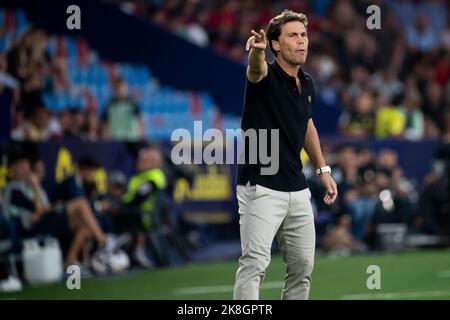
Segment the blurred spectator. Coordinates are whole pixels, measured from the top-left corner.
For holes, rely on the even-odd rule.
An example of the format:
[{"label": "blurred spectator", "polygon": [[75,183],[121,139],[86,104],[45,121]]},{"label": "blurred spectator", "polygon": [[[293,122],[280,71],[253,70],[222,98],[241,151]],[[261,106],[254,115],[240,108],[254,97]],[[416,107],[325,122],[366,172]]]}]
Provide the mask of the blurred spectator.
[{"label": "blurred spectator", "polygon": [[367,168],[372,168],[375,166],[374,151],[367,145],[363,145],[358,148],[357,153],[357,161],[359,169],[359,174],[361,176],[362,175],[362,171],[360,171],[361,169],[363,170]]},{"label": "blurred spectator", "polygon": [[105,237],[99,228],[92,214],[88,210],[85,203],[76,200],[63,205],[52,206],[45,191],[42,187],[40,181],[45,173],[43,165],[40,161],[36,161],[33,166],[34,171],[31,170],[29,159],[22,153],[17,153],[9,158],[11,174],[11,181],[7,184],[3,201],[3,209],[16,223],[19,233],[23,237],[42,235],[50,235],[58,239],[62,244],[67,243],[68,238],[70,243],[65,259],[66,266],[76,263],[87,240],[93,233],[100,247],[105,246]]},{"label": "blurred spectator", "polygon": [[415,225],[418,230],[428,234],[450,236],[450,202],[449,198],[450,190],[450,145],[448,142],[442,144],[437,150],[432,172],[429,173],[425,179],[425,185],[420,195],[419,207],[415,221]]},{"label": "blurred spectator", "polygon": [[438,139],[440,135],[440,131],[438,127],[432,119],[426,116],[425,117],[425,137],[429,139]]},{"label": "blurred spectator", "polygon": [[425,128],[424,120],[424,116],[420,108],[420,93],[416,90],[408,89],[405,94],[402,105],[399,109],[403,112],[405,119],[404,138],[411,140],[421,140],[424,136],[424,126]]},{"label": "blurred spectator", "polygon": [[139,151],[136,165],[137,173],[130,178],[126,192],[123,198],[124,204],[129,208],[136,208],[141,218],[142,223],[142,227],[137,235],[136,247],[134,253],[134,257],[143,267],[150,267],[155,264],[147,257],[146,242],[147,240],[145,232],[155,227],[153,224],[154,215],[157,214],[158,206],[159,192],[166,188],[166,178],[164,173],[161,169],[162,163],[162,155],[160,150],[155,147],[145,147]]},{"label": "blurred spectator", "polygon": [[440,131],[443,127],[442,118],[442,113],[444,106],[444,100],[442,87],[436,82],[429,82],[426,87],[425,97],[423,101],[422,109],[425,115],[429,117],[434,123]]},{"label": "blurred spectator", "polygon": [[400,0],[396,1],[385,1],[392,10],[399,22],[399,25],[405,26],[407,28],[412,27],[416,13],[416,9],[414,4],[412,0]]},{"label": "blurred spectator", "polygon": [[114,98],[106,107],[103,117],[103,126],[104,136],[108,137],[115,140],[123,140],[136,141],[144,137],[144,132],[143,121],[140,114],[139,108],[135,102],[128,96],[128,86],[125,80],[119,78],[114,81]]},{"label": "blurred spectator", "polygon": [[354,148],[348,145],[342,145],[337,148],[336,153],[337,153],[335,166],[334,164],[333,169],[333,177],[338,185],[338,189],[341,194],[345,194],[346,190],[353,188],[357,180],[358,166],[356,155]]},{"label": "blurred spectator", "polygon": [[130,214],[128,219],[119,219],[126,213],[126,209],[123,205],[121,200],[126,190],[126,185],[127,181],[125,175],[119,171],[117,172],[111,172],[108,176],[107,189],[106,193],[92,194],[91,201],[93,209],[98,220],[99,220],[103,230],[108,233],[112,233],[116,234],[121,233],[125,230],[129,231],[127,227],[130,225],[129,220],[135,216]]},{"label": "blurred spectator", "polygon": [[69,89],[70,84],[69,79],[69,77],[67,73],[68,68],[66,59],[57,56],[53,58],[52,65],[51,73],[52,75],[51,81],[52,89],[57,92],[63,91]]},{"label": "blurred spectator", "polygon": [[119,171],[113,171],[108,174],[108,188],[107,193],[98,196],[94,202],[94,207],[96,211],[97,217],[103,221],[103,226],[108,233],[121,234],[120,238],[125,240],[128,244],[132,239],[133,246],[131,254],[132,258],[142,267],[147,268],[151,268],[156,264],[148,257],[146,243],[148,240],[145,233],[148,231],[143,224],[142,209],[134,203],[125,204],[123,200],[124,196],[127,191],[127,180],[124,174]]},{"label": "blurred spectator", "polygon": [[398,192],[397,191],[392,184],[392,173],[385,170],[380,170],[377,174],[377,182],[380,190],[379,201],[376,207],[373,219],[373,223],[376,225],[383,223],[403,223],[408,225],[411,223],[413,215],[413,207],[411,201],[405,195]]},{"label": "blurred spectator", "polygon": [[83,125],[81,129],[81,135],[83,139],[84,140],[94,142],[99,140],[100,138],[101,132],[101,125],[99,119],[96,114],[96,113],[89,111],[85,113],[85,120]]},{"label": "blurred spectator", "polygon": [[0,120],[0,137],[8,138],[11,136],[13,108],[18,99],[19,88],[19,84],[17,80],[13,77],[7,73],[7,61],[5,55],[0,53],[0,104],[3,110],[3,116]]},{"label": "blurred spectator", "polygon": [[425,1],[421,1],[417,3],[417,11],[422,13],[427,16],[434,31],[438,33],[443,29],[448,21],[449,16],[448,15],[448,2],[440,0],[429,0]]},{"label": "blurred spectator", "polygon": [[199,46],[202,47],[207,47],[209,44],[209,38],[208,34],[203,27],[202,24],[197,22],[198,21],[202,21],[204,24],[206,21],[206,16],[204,12],[200,12],[198,13],[197,13],[193,20],[186,23],[186,35],[187,39]]},{"label": "blurred spectator", "polygon": [[400,137],[403,133],[405,128],[406,120],[404,113],[400,109],[393,105],[389,104],[380,107],[377,112],[376,117],[375,132],[375,136],[380,139],[391,137]]},{"label": "blurred spectator", "polygon": [[367,167],[361,170],[361,174],[355,187],[355,188],[346,193],[344,197],[346,212],[350,215],[352,223],[352,233],[357,240],[364,241],[367,234],[370,222],[373,216],[377,200],[377,194],[378,190],[375,181],[376,175],[376,171],[369,167]]},{"label": "blurred spectator", "polygon": [[434,64],[433,69],[433,74],[434,78],[439,85],[443,88],[444,88],[450,78],[450,50],[441,50],[437,58],[437,62]]},{"label": "blurred spectator", "polygon": [[398,78],[396,72],[396,68],[392,67],[388,67],[383,70],[373,75],[371,81],[372,88],[378,92],[384,95],[385,99],[388,101],[392,101],[394,97],[402,93],[403,91],[403,86],[402,82]]},{"label": "blurred spectator", "polygon": [[398,155],[394,150],[384,149],[379,152],[377,162],[376,181],[377,187],[379,191],[378,200],[373,217],[372,224],[372,234],[376,233],[376,226],[383,223],[393,223],[409,225],[412,223],[413,215],[413,203],[416,199],[416,195],[411,186],[411,183],[404,177],[403,172],[398,163]]},{"label": "blurred spectator", "polygon": [[[362,65],[357,65],[351,68],[350,73],[351,71],[350,78],[350,84],[346,88],[345,92],[343,93],[344,97],[343,100],[345,104],[349,104],[350,100],[355,98],[362,93],[363,90],[369,86],[370,76],[368,69]],[[352,66],[351,64],[347,66]]]},{"label": "blurred spectator", "polygon": [[20,127],[18,127],[14,134],[14,138],[18,140],[35,141],[44,141],[49,140],[51,135],[50,124],[50,113],[48,109],[42,105],[36,105],[31,112],[30,116],[24,121]]},{"label": "blurred spectator", "polygon": [[85,125],[86,120],[85,115],[81,109],[76,107],[66,109],[59,112],[58,119],[58,128],[54,129],[55,134],[53,134],[52,139],[56,140],[60,140],[71,141],[78,140],[78,141],[83,139],[82,130]]},{"label": "blurred spectator", "polygon": [[336,226],[327,232],[323,237],[322,244],[322,248],[324,252],[333,255],[347,256],[353,253],[357,250],[358,246],[357,242],[353,236],[351,232],[351,219],[348,215],[344,215],[339,218]]},{"label": "blurred spectator", "polygon": [[430,23],[429,19],[426,15],[421,13],[416,16],[413,25],[409,25],[406,30],[406,38],[408,43],[411,47],[420,51],[426,51],[437,48],[439,41],[438,35]]},{"label": "blurred spectator", "polygon": [[[208,46],[240,63],[247,61],[244,45],[251,29],[257,30],[266,26],[269,19],[285,7],[304,12],[312,19],[309,25],[311,60],[304,68],[312,73],[317,82],[320,99],[334,108],[343,108],[347,118],[355,113],[354,102],[365,91],[371,89],[375,98],[374,109],[378,114],[376,137],[383,138],[394,136],[415,139],[437,137],[443,133],[442,113],[446,104],[444,92],[450,87],[450,56],[446,40],[449,34],[448,19],[448,3],[440,0],[430,0],[423,2],[404,0],[378,2],[382,9],[382,29],[373,32],[366,28],[365,3],[350,1],[325,2],[321,5],[311,1],[302,2],[271,0],[262,2],[252,1],[194,1],[164,0],[159,2],[129,1],[122,6],[129,12],[141,16],[148,14],[151,20],[201,46]],[[67,101],[67,97],[77,96],[92,110],[98,107],[103,110],[104,99],[110,98],[109,87],[101,82],[90,83],[92,74],[96,78],[100,69],[87,63],[92,53],[82,40],[76,42],[76,52],[81,58],[74,63],[67,55],[67,38],[59,37],[50,41],[42,30],[29,28],[6,53],[8,80],[17,79],[21,97],[17,96],[13,115],[14,129],[22,125],[23,119],[29,119],[36,105],[43,105],[59,112],[73,103]],[[115,92],[114,100],[109,103],[101,119],[103,127],[99,135],[94,111],[83,124],[82,139],[94,141],[99,137],[105,139],[136,140],[144,137],[142,121],[136,103],[128,96],[126,81],[114,79],[112,86]],[[404,109],[395,108],[401,104],[396,99],[401,96],[409,96],[407,82],[410,77],[416,78],[421,104],[413,113],[406,114]],[[424,114],[424,134],[420,134],[419,108]],[[49,96],[49,106],[43,103],[42,92]],[[20,130],[14,130],[13,137],[21,138]],[[92,99],[85,103],[85,92]],[[56,131],[52,121],[51,132]],[[73,68],[81,67],[73,74]],[[315,11],[322,13],[315,17]],[[56,54],[53,46],[56,40]],[[268,51],[268,59],[273,58]],[[385,102],[380,103],[377,96]],[[435,88],[435,82],[441,88]]]},{"label": "blurred spectator", "polygon": [[442,137],[442,141],[445,143],[450,144],[450,107],[448,107],[448,108],[444,110],[444,117],[443,115],[444,121],[444,129],[445,127]]},{"label": "blurred spectator", "polygon": [[378,170],[385,170],[394,176],[394,178],[399,179],[403,177],[403,172],[400,167],[398,161],[398,155],[396,151],[392,149],[383,149],[378,152],[378,156],[376,162],[376,166]]},{"label": "blurred spectator", "polygon": [[374,100],[370,91],[364,91],[355,98],[354,108],[350,111],[347,111],[342,114],[340,121],[341,130],[344,135],[354,137],[363,138],[367,138],[372,137],[374,133],[375,121],[375,113]]},{"label": "blurred spectator", "polygon": [[450,49],[450,20],[447,20],[447,23],[445,28],[441,31],[440,36],[440,41],[441,47],[447,51],[447,53]]},{"label": "blurred spectator", "polygon": [[[107,219],[109,220],[109,226],[110,232],[117,233],[127,230],[123,223],[115,223],[115,218],[124,214],[127,214],[126,209],[122,202],[122,198],[126,191],[127,181],[126,176],[120,171],[115,171],[108,173],[108,185],[106,194],[101,194],[95,199],[94,203],[94,207],[97,213],[107,215]],[[141,220],[139,214],[139,225]],[[130,214],[129,217],[136,216]]]},{"label": "blurred spectator", "polygon": [[21,101],[24,107],[24,111],[26,115],[30,112],[33,107],[37,105],[42,105],[41,95],[44,89],[47,78],[49,74],[49,68],[48,66],[49,58],[46,52],[47,44],[47,37],[42,30],[34,29],[30,29],[9,52],[7,57],[8,61],[8,70],[11,75],[20,81],[21,85]]},{"label": "blurred spectator", "polygon": [[8,69],[7,64],[7,60],[5,55],[0,53],[0,93],[3,88],[15,89],[19,87],[19,82],[13,76],[8,73],[7,72]]}]

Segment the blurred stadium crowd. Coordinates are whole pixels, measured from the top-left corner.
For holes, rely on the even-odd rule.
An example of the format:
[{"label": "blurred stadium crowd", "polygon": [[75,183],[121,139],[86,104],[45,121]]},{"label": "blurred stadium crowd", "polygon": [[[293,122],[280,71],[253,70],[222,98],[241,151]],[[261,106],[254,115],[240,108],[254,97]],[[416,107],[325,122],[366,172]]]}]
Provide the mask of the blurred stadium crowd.
[{"label": "blurred stadium crowd", "polygon": [[[6,253],[1,250],[21,255],[25,239],[37,239],[43,241],[48,237],[56,238],[61,246],[65,268],[72,265],[77,265],[81,268],[83,277],[121,272],[132,266],[150,269],[178,265],[190,261],[190,254],[197,244],[189,239],[189,229],[182,219],[181,214],[172,199],[174,179],[178,177],[164,161],[164,156],[158,144],[145,144],[138,150],[135,172],[129,179],[119,170],[108,172],[106,191],[100,191],[97,186],[96,174],[101,165],[92,157],[82,155],[77,162],[75,171],[54,186],[46,186],[44,182],[46,174],[45,164],[33,144],[10,144],[8,148],[8,157],[9,179],[1,195],[0,218],[0,242],[9,240],[9,246],[0,245],[0,256]],[[125,268],[115,269],[112,261],[119,254],[129,257]]]},{"label": "blurred stadium crowd", "polygon": [[[450,186],[449,145],[443,145],[438,148],[432,171],[425,177],[422,186],[413,179],[405,175],[399,163],[398,153],[394,150],[386,148],[376,152],[364,145],[355,147],[350,145],[343,144],[331,151],[325,146],[325,156],[328,162],[332,164],[332,174],[337,184],[340,195],[336,204],[327,207],[322,201],[323,191],[312,167],[308,166],[307,173],[308,181],[313,197],[313,202],[316,215],[316,225],[318,246],[325,252],[346,254],[359,253],[375,250],[393,250],[407,247],[440,245],[448,242],[450,233],[450,212],[448,208]],[[437,237],[425,238],[417,237],[414,235],[432,235]],[[397,240],[389,238],[396,234]]]},{"label": "blurred stadium crowd", "polygon": [[159,86],[157,78],[153,76],[147,66],[112,62],[99,58],[96,52],[90,48],[86,40],[82,38],[59,36],[50,36],[42,30],[33,27],[22,10],[0,10],[0,31],[3,35],[0,42],[0,73],[5,95],[11,95],[12,115],[13,120],[11,138],[15,140],[42,141],[76,140],[89,141],[107,140],[138,141],[143,138],[154,139],[168,139],[175,128],[192,128],[194,120],[201,119],[208,127],[217,127],[218,111],[209,95],[204,92],[187,92]]},{"label": "blurred stadium crowd", "polygon": [[[381,8],[381,30],[370,30],[365,26],[367,1],[219,1],[154,1],[134,0],[121,2],[123,6],[137,14],[147,16],[151,21],[167,28],[199,45],[208,46],[221,53],[245,64],[246,56],[243,46],[251,29],[260,29],[267,25],[269,18],[286,7],[306,13],[309,18],[310,52],[307,70],[313,75],[323,100],[341,112],[338,126],[335,130],[345,136],[361,138],[374,137],[378,138],[397,137],[414,140],[441,137],[448,141],[450,134],[450,32],[447,0],[412,1],[375,1]],[[222,128],[220,112],[207,93],[185,92],[158,86],[158,80],[146,66],[121,64],[102,60],[83,38],[50,36],[41,30],[32,28],[23,13],[1,10],[3,36],[0,46],[0,70],[4,85],[15,90],[12,138],[38,141],[78,137],[87,140],[112,139],[167,138],[175,127],[191,128],[194,119],[201,119],[205,126]],[[239,119],[231,117],[225,126],[239,128]]]},{"label": "blurred stadium crowd", "polygon": [[[124,10],[145,18],[203,47],[209,47],[226,57],[245,64],[247,57],[243,47],[250,30],[264,28],[270,19],[285,8],[306,13],[309,21],[310,46],[307,70],[313,75],[322,99],[342,112],[335,132],[341,137],[360,138],[440,139],[443,147],[437,152],[433,169],[421,184],[404,174],[395,150],[384,149],[377,153],[366,146],[339,145],[336,149],[324,144],[324,152],[340,191],[339,202],[331,207],[323,205],[323,193],[310,165],[305,168],[313,198],[319,247],[325,252],[358,253],[381,248],[377,226],[389,224],[403,225],[409,234],[423,234],[450,237],[449,175],[450,111],[450,43],[449,2],[442,0],[412,1],[328,1],[258,1],[140,0],[110,1],[121,5]],[[175,128],[192,128],[194,120],[202,120],[204,128],[239,128],[239,119],[221,115],[208,93],[183,91],[159,86],[157,77],[145,66],[111,62],[100,58],[84,39],[47,34],[42,30],[33,28],[22,10],[13,11],[0,9],[0,95],[10,96],[12,111],[11,139],[23,141],[78,141],[168,139]],[[188,229],[172,205],[170,173],[163,169],[168,166],[158,147],[146,146],[137,155],[136,175],[128,178],[122,172],[108,172],[108,190],[100,195],[93,184],[93,172],[100,166],[94,159],[80,158],[75,175],[62,182],[54,196],[40,184],[45,173],[39,156],[16,150],[9,155],[10,180],[2,194],[1,218],[13,217],[14,247],[22,237],[39,234],[51,234],[63,244],[66,265],[76,263],[102,274],[107,272],[105,253],[117,247],[131,246],[128,251],[136,263],[144,267],[165,266],[186,262],[197,244],[189,239]],[[369,3],[381,6],[382,30],[367,30],[365,9]],[[30,222],[27,218],[30,212],[39,212]]]},{"label": "blurred stadium crowd", "polygon": [[[413,1],[409,0],[391,1],[352,1],[348,0],[330,1],[276,1],[270,0],[232,1],[184,1],[178,0],[156,1],[132,0],[126,8],[163,26],[201,46],[210,47],[222,54],[245,64],[247,59],[243,46],[249,36],[249,30],[265,28],[271,18],[286,8],[305,13],[308,17],[308,29],[310,45],[308,62],[306,68],[314,77],[320,93],[327,102],[343,110],[338,130],[346,136],[366,138],[371,137],[383,138],[394,136],[415,140],[425,138],[450,137],[450,37],[449,2],[444,0]],[[366,8],[373,3],[381,7],[381,30],[369,30],[366,26]]]}]

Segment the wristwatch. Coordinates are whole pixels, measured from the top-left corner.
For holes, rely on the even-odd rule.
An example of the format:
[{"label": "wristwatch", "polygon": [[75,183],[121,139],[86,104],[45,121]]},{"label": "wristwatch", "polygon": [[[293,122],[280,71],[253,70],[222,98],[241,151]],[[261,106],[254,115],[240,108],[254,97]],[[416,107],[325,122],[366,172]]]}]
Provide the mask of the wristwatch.
[{"label": "wristwatch", "polygon": [[316,175],[320,176],[323,173],[331,173],[331,169],[330,166],[324,166],[326,167],[322,167],[315,170]]}]

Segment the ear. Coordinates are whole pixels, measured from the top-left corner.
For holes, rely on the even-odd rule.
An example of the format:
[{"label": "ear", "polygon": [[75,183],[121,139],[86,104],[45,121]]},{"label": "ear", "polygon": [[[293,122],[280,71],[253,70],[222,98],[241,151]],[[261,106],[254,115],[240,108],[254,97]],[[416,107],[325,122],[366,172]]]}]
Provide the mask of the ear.
[{"label": "ear", "polygon": [[278,41],[276,40],[272,40],[271,43],[273,48],[276,52],[280,51],[280,45]]}]

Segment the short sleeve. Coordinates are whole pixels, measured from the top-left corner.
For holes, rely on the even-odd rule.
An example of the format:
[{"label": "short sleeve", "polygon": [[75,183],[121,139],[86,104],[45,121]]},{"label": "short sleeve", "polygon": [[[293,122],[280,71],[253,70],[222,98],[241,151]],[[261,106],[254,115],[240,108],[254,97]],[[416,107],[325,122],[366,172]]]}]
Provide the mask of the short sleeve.
[{"label": "short sleeve", "polygon": [[308,115],[308,119],[310,119],[312,118],[312,114],[315,103],[315,96],[316,98],[315,91],[315,86],[314,82],[312,78],[309,78],[310,91],[310,95],[308,99],[309,101]]},{"label": "short sleeve", "polygon": [[267,64],[267,68],[268,68],[266,76],[261,79],[260,81],[256,82],[252,82],[248,79],[247,75],[247,71],[245,71],[245,76],[246,82],[248,87],[256,87],[254,88],[264,87],[267,85],[268,81],[269,78],[272,71],[272,69],[269,64]]}]

